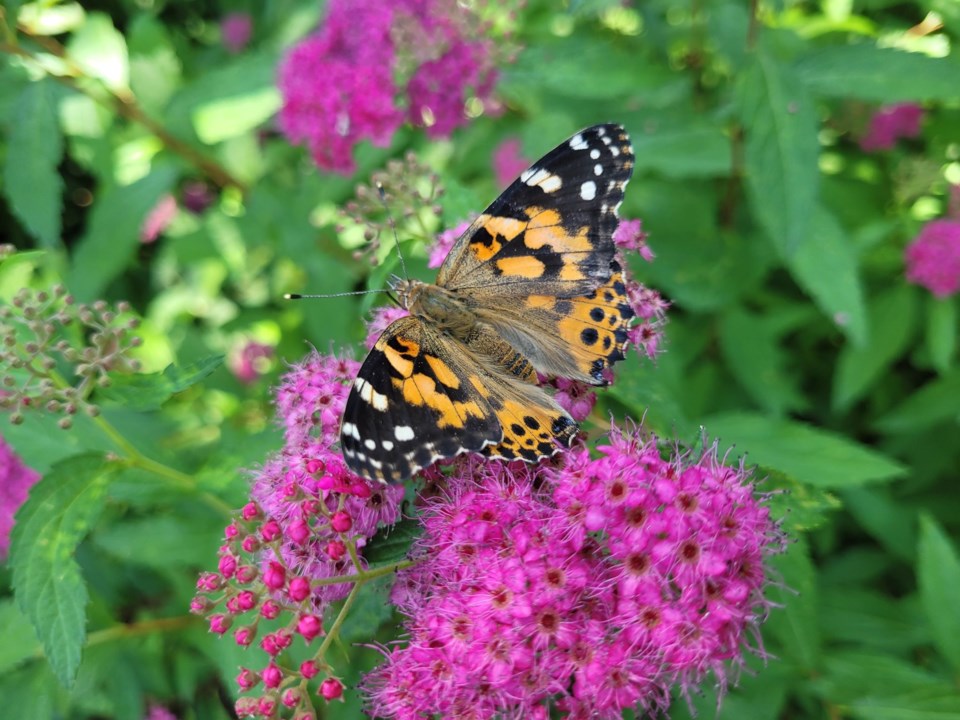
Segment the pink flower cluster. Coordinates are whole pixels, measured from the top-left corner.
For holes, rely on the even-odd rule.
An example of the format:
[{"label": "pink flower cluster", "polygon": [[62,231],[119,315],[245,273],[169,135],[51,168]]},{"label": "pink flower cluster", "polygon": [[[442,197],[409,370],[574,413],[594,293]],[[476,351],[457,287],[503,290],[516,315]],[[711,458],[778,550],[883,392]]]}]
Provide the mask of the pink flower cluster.
[{"label": "pink flower cluster", "polygon": [[945,298],[957,293],[960,288],[960,220],[950,219],[939,219],[927,223],[912,243],[905,250],[906,276],[908,281],[925,287],[938,297]]},{"label": "pink flower cluster", "polygon": [[899,138],[911,138],[919,135],[924,112],[919,105],[912,103],[904,103],[883,107],[872,116],[866,134],[860,139],[860,146],[864,151],[873,152],[893,148]]},{"label": "pink flower cluster", "polygon": [[[235,642],[246,648],[259,639],[259,647],[266,655],[266,666],[257,671],[243,668],[237,680],[241,690],[248,693],[263,684],[260,697],[243,697],[236,705],[240,717],[273,717],[281,707],[298,711],[309,709],[309,699],[304,696],[303,685],[322,673],[327,676],[320,684],[320,695],[329,700],[340,696],[343,687],[319,652],[296,668],[285,668],[276,658],[299,636],[308,647],[324,633],[323,616],[329,602],[346,597],[357,574],[366,568],[361,551],[380,524],[391,524],[397,521],[404,488],[373,484],[348,472],[339,453],[333,449],[343,409],[359,364],[353,361],[313,353],[285,376],[275,398],[279,416],[284,425],[285,445],[281,452],[267,461],[254,480],[250,503],[243,508],[239,518],[227,526],[216,572],[202,574],[197,585],[199,593],[191,605],[192,611],[207,616],[211,632],[222,635],[232,630]],[[275,629],[264,631],[263,622],[271,622]]]},{"label": "pink flower cluster", "polygon": [[620,718],[627,708],[655,712],[668,705],[671,686],[689,694],[711,672],[724,689],[730,660],[741,665],[744,649],[763,655],[756,631],[770,605],[763,599],[765,555],[782,548],[782,536],[742,471],[720,465],[714,445],[695,461],[688,457],[661,458],[655,438],[615,428],[600,457],[592,460],[586,448],[573,449],[556,468],[459,460],[441,496],[429,500],[421,516],[425,532],[416,545],[416,565],[401,572],[392,600],[407,617],[408,643],[385,651],[386,662],[365,680],[371,711],[377,717],[550,717],[551,708],[573,718]]},{"label": "pink flower cluster", "polygon": [[0,435],[0,561],[5,560],[9,552],[10,536],[14,523],[14,516],[28,496],[30,488],[40,479],[40,475],[22,462],[21,458],[8,446]]},{"label": "pink flower cluster", "polygon": [[[424,125],[431,137],[443,137],[468,121],[464,106],[470,97],[489,103],[495,80],[490,41],[468,37],[466,30],[475,25],[467,11],[449,0],[332,0],[321,30],[295,47],[282,62],[278,83],[284,99],[279,126],[293,142],[306,144],[319,167],[347,174],[355,168],[351,150],[361,139],[386,147],[405,116],[413,123]],[[401,96],[406,96],[406,109],[402,108]]]}]

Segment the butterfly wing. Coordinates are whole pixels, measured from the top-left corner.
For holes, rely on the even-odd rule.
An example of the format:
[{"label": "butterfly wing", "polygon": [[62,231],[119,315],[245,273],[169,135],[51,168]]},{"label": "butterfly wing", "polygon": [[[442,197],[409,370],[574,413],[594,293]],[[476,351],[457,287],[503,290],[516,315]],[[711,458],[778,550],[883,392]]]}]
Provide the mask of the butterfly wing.
[{"label": "butterfly wing", "polygon": [[592,384],[605,384],[604,371],[624,356],[627,332],[633,312],[626,300],[625,289],[612,238],[618,222],[617,211],[635,162],[627,133],[619,125],[600,125],[585,129],[550,152],[526,171],[484,212],[458,240],[439,272],[437,283],[473,299],[478,318],[492,327],[544,374],[573,378]]},{"label": "butterfly wing", "polygon": [[451,458],[470,451],[484,452],[492,457],[535,461],[559,451],[557,441],[568,446],[577,432],[577,424],[544,391],[490,358],[501,357],[512,362],[512,368],[524,367],[515,354],[500,338],[475,336],[473,343],[483,347],[467,345],[444,333],[438,332],[412,315],[396,321],[385,330],[361,367],[346,404],[341,427],[341,445],[347,465],[357,474],[384,482],[401,481],[437,460]]}]

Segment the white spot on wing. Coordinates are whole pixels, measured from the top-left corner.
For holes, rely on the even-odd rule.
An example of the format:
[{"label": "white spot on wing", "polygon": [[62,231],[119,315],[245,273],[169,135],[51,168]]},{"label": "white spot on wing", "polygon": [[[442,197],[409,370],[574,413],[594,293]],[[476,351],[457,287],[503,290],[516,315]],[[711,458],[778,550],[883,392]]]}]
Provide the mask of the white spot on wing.
[{"label": "white spot on wing", "polygon": [[560,177],[543,169],[531,168],[521,175],[521,180],[529,186],[539,186],[545,193],[552,193],[559,189],[562,185],[562,181]]},{"label": "white spot on wing", "polygon": [[368,449],[372,451],[376,448],[376,443],[373,439],[368,439],[364,441],[364,444],[367,448]]},{"label": "white spot on wing", "polygon": [[389,440],[383,440],[382,442],[382,446],[384,450],[388,451],[388,452],[392,450],[394,446],[393,442]]},{"label": "white spot on wing", "polygon": [[342,427],[342,434],[349,437],[359,440],[360,436],[356,425],[352,423],[345,422]]},{"label": "white spot on wing", "polygon": [[620,154],[620,151],[615,146],[611,146],[608,148],[613,156],[616,157]]},{"label": "white spot on wing", "polygon": [[599,176],[603,173],[603,168],[601,164],[596,164],[594,167],[594,171],[595,175]]},{"label": "white spot on wing", "polygon": [[395,427],[394,434],[397,441],[404,442],[414,439],[414,432],[412,427],[399,425]]},{"label": "white spot on wing", "polygon": [[575,150],[584,150],[589,147],[587,143],[583,138],[581,134],[577,133],[569,142],[570,147]]},{"label": "white spot on wing", "polygon": [[594,199],[596,195],[596,183],[592,181],[586,181],[581,186],[580,193],[582,200],[589,201]]},{"label": "white spot on wing", "polygon": [[590,153],[590,157],[595,160],[600,158],[600,154],[601,154],[599,149],[593,148]]}]

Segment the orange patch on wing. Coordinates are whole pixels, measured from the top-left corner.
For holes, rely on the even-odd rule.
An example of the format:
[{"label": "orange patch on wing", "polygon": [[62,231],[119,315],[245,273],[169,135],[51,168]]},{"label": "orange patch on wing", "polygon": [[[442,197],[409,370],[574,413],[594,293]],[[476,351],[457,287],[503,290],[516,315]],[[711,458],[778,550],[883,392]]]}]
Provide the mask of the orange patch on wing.
[{"label": "orange patch on wing", "polygon": [[531,256],[522,256],[520,257],[510,257],[497,260],[495,264],[502,274],[515,277],[520,277],[526,279],[535,279],[539,278],[543,275],[545,268],[544,263],[536,258]]},{"label": "orange patch on wing", "polygon": [[496,216],[485,216],[482,225],[492,236],[498,236],[509,242],[522,232],[527,226],[527,222],[511,218]]},{"label": "orange patch on wing", "polygon": [[426,355],[425,359],[439,382],[443,385],[450,388],[457,389],[461,386],[458,378],[449,367],[449,366],[440,359],[431,355]]},{"label": "orange patch on wing", "polygon": [[468,417],[483,418],[485,414],[475,401],[461,402],[454,402],[445,392],[437,390],[437,385],[434,379],[418,372],[406,380],[393,379],[394,386],[401,390],[405,401],[414,406],[427,406],[439,414],[437,421],[437,428],[461,428],[465,426],[465,421]]},{"label": "orange patch on wing", "polygon": [[588,236],[588,226],[582,226],[576,235],[571,235],[563,229],[561,216],[557,211],[534,208],[528,211],[531,215],[531,219],[527,227],[523,240],[526,246],[535,250],[547,245],[557,252],[582,252],[591,250],[593,246]]},{"label": "orange patch on wing", "polygon": [[385,341],[378,341],[377,347],[386,357],[391,366],[403,377],[409,377],[413,371],[413,361],[404,355],[409,354],[417,355],[419,352],[419,346],[414,343],[405,340],[401,338],[397,338],[397,342],[406,345],[408,349],[403,354],[392,347]]}]

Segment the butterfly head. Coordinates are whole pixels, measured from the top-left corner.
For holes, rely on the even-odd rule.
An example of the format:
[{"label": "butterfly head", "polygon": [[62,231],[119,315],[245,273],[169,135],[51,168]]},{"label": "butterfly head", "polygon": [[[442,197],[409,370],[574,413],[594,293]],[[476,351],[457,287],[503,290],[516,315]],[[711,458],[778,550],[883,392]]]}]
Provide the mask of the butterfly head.
[{"label": "butterfly head", "polygon": [[402,278],[395,275],[388,280],[388,285],[391,291],[395,296],[398,304],[405,309],[409,310],[414,305],[419,294],[424,284],[418,280]]}]

